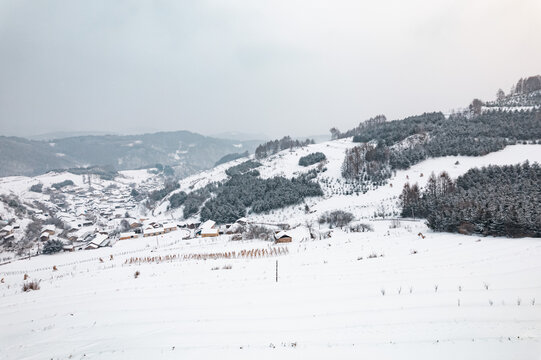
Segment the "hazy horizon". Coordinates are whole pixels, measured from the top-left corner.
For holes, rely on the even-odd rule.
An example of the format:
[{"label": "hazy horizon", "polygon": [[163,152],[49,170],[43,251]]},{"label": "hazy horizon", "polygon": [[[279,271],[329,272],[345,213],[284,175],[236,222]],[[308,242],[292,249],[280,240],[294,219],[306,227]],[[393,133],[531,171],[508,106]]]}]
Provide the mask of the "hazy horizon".
[{"label": "hazy horizon", "polygon": [[195,1],[178,3],[173,1],[120,3],[104,1],[37,2],[8,0],[0,3],[0,77],[0,135],[27,137],[55,132],[103,132],[120,133],[186,130],[208,135],[231,131],[264,134],[270,137],[326,134],[333,125],[344,131],[372,116],[383,113],[391,120],[430,111],[445,111],[466,106],[474,98],[493,100],[499,87],[506,92],[519,78],[541,73],[541,34],[538,30],[539,1],[387,1],[378,3],[351,1],[280,1],[271,3]]}]

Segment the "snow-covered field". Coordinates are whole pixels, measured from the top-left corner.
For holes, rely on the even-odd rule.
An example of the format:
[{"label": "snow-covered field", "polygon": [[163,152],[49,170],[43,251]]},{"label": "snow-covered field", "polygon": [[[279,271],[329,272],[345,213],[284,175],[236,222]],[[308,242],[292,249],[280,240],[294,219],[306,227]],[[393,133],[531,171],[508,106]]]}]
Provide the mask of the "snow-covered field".
[{"label": "snow-covered field", "polygon": [[[402,221],[397,229],[387,221],[373,221],[376,232],[351,234],[335,230],[331,238],[280,245],[289,249],[289,254],[254,258],[206,260],[176,260],[158,263],[124,264],[127,259],[136,257],[215,253],[277,247],[262,241],[231,242],[226,239],[180,241],[180,234],[172,233],[162,237],[119,242],[112,248],[40,257],[3,266],[0,271],[4,281],[0,286],[0,359],[55,359],[244,358],[359,358],[363,356],[375,359],[413,358],[418,359],[539,359],[541,355],[541,243],[535,239],[505,239],[430,233],[420,222]],[[24,273],[41,281],[39,291],[21,292]],[[278,282],[275,281],[276,259],[278,263]]]}]

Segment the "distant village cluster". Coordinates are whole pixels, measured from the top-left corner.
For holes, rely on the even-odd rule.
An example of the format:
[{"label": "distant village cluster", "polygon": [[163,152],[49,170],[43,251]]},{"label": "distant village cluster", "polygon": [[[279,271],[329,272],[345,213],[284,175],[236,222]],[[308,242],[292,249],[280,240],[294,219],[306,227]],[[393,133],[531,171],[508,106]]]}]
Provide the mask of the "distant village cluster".
[{"label": "distant village cluster", "polygon": [[[218,225],[212,219],[203,222],[172,218],[166,219],[152,216],[152,212],[141,211],[142,201],[133,194],[134,184],[127,184],[121,181],[109,182],[93,181],[83,176],[83,185],[67,180],[45,188],[41,183],[37,192],[35,184],[29,192],[37,197],[42,196],[41,201],[34,201],[31,206],[27,200],[25,211],[27,216],[19,218],[0,219],[0,243],[4,246],[26,241],[29,245],[18,255],[27,256],[64,251],[90,250],[113,245],[118,241],[160,236],[179,230],[180,239],[216,237],[224,234],[233,235],[233,239],[241,239],[240,234],[249,226],[247,218],[241,218],[233,223]],[[137,184],[137,193],[150,193],[161,185],[161,179],[156,176],[151,176]],[[291,242],[291,236],[280,230],[275,230],[275,242]]]}]

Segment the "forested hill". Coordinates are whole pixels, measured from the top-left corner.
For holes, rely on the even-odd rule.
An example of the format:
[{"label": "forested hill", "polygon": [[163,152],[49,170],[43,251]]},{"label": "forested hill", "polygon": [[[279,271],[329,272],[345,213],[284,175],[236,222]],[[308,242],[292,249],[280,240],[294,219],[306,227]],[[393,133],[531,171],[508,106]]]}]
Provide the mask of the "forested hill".
[{"label": "forested hill", "polygon": [[195,172],[213,167],[218,160],[227,154],[249,151],[253,152],[260,141],[237,141],[208,137],[186,131],[177,131],[125,136],[109,135],[71,137],[47,141],[33,141],[17,137],[0,137],[0,176],[21,175],[37,175],[52,170],[63,169],[84,166],[109,166],[117,170],[135,169],[147,166],[153,166],[158,163],[175,167],[179,175],[184,176]]},{"label": "forested hill", "polygon": [[451,155],[480,156],[503,149],[505,146],[520,143],[541,143],[541,113],[538,109],[528,111],[491,111],[474,116],[454,115],[447,118],[441,113],[430,113],[407,118],[399,121],[370,121],[362,124],[354,129],[353,141],[360,144],[347,151],[342,170],[344,177],[353,181],[358,181],[363,188],[367,183],[380,185],[388,179],[396,169],[406,169],[424,159]]},{"label": "forested hill", "polygon": [[351,181],[358,182],[361,190],[365,190],[368,185],[382,185],[397,169],[406,169],[428,158],[462,155],[471,156],[480,156],[503,149],[505,146],[520,143],[536,144],[541,142],[541,76],[534,76],[520,81],[508,96],[499,89],[497,100],[488,103],[475,98],[467,109],[446,116],[440,112],[428,113],[399,120],[388,121],[384,115],[379,115],[361,123],[356,127],[345,132],[341,132],[335,128],[331,129],[332,138],[336,139],[352,137],[352,142],[360,144],[347,152],[343,166],[343,176]]}]

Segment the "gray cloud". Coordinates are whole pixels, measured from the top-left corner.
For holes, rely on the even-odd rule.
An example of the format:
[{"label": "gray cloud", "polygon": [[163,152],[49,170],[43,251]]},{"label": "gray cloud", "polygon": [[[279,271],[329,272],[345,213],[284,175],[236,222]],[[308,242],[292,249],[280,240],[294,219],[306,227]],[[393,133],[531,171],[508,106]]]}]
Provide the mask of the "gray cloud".
[{"label": "gray cloud", "polygon": [[432,110],[446,110],[465,105],[474,97],[491,99],[499,87],[508,87],[520,77],[540,73],[541,53],[541,33],[537,27],[541,6],[537,0],[411,1],[281,0],[269,2],[237,1],[39,1],[7,0],[0,2],[0,119],[2,134],[25,135],[61,130],[76,131],[178,130],[186,129],[208,134],[227,131],[265,132],[275,136],[284,134],[305,135],[326,132],[329,127],[350,128],[361,120],[380,113],[396,118]]}]

